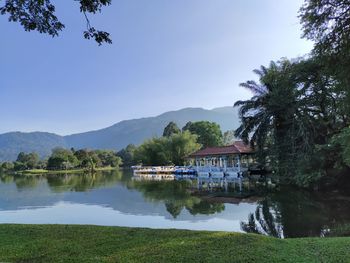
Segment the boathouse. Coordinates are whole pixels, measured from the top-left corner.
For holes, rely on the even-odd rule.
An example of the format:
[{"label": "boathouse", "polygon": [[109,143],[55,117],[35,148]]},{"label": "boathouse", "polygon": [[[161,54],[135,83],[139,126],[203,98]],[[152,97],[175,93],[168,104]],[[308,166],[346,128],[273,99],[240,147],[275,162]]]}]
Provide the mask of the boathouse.
[{"label": "boathouse", "polygon": [[223,168],[230,167],[235,167],[240,166],[248,169],[249,164],[253,163],[254,159],[253,156],[254,152],[252,148],[241,141],[235,141],[232,145],[224,146],[212,147],[208,147],[197,151],[189,155],[188,158],[193,165],[200,166],[214,166]]}]

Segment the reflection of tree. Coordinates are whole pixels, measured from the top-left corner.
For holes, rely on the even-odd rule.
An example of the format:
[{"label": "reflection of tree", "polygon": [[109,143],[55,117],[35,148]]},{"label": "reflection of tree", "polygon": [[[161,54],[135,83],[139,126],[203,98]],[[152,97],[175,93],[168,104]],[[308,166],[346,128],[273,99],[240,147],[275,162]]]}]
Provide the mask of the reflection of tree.
[{"label": "reflection of tree", "polygon": [[56,175],[52,175],[47,177],[48,184],[53,191],[58,192],[73,191],[82,192],[90,190],[96,188],[110,185],[114,185],[116,182],[120,180],[121,175],[121,171],[113,171],[109,172],[100,172],[92,173],[76,174]]},{"label": "reflection of tree", "polygon": [[212,203],[194,196],[190,194],[189,187],[190,187],[189,182],[183,181],[146,181],[148,180],[138,181],[133,180],[128,182],[128,188],[135,189],[143,193],[144,197],[153,202],[164,202],[167,210],[175,219],[185,207],[192,215],[200,214],[204,214],[208,215],[222,212],[225,208],[224,204],[218,203]]},{"label": "reflection of tree", "polygon": [[241,227],[243,231],[250,233],[263,234],[280,238],[283,237],[283,230],[279,222],[279,217],[273,213],[273,209],[269,203],[267,198],[258,205],[256,209],[255,214],[251,213],[248,217],[248,222],[241,222]]},{"label": "reflection of tree", "polygon": [[182,202],[177,203],[173,202],[174,203],[170,202],[167,202],[165,203],[166,209],[173,217],[174,218],[175,218],[180,214],[183,209],[184,206]]},{"label": "reflection of tree", "polygon": [[224,204],[212,203],[203,200],[198,197],[192,195],[189,189],[192,185],[186,181],[146,181],[148,180],[138,181],[132,179],[132,172],[127,170],[121,171],[107,171],[92,173],[66,174],[52,174],[41,176],[12,176],[0,175],[0,181],[15,182],[18,189],[38,186],[40,182],[47,183],[50,188],[53,192],[65,192],[69,191],[84,192],[101,187],[112,186],[119,184],[125,185],[129,190],[136,190],[142,194],[144,198],[151,202],[157,202],[164,203],[167,211],[175,218],[179,216],[183,209],[187,209],[192,215],[203,214],[213,214],[222,212],[225,209]]},{"label": "reflection of tree", "polygon": [[285,191],[269,195],[262,201],[258,203],[255,213],[249,215],[247,222],[241,222],[241,227],[244,232],[257,233],[277,237],[294,237],[317,236],[323,236],[327,228],[334,223],[334,215],[331,211],[333,205],[319,200],[314,196],[307,192],[294,190],[292,191]]},{"label": "reflection of tree", "polygon": [[193,215],[200,214],[206,214],[206,215],[218,213],[224,211],[225,207],[226,206],[222,203],[213,203],[206,200],[202,200],[198,203],[197,203],[190,207],[186,207],[189,212]]},{"label": "reflection of tree", "polygon": [[0,181],[3,183],[11,183],[14,181],[14,177],[15,176],[11,175],[5,173],[1,173],[0,171]]},{"label": "reflection of tree", "polygon": [[37,187],[38,184],[40,180],[40,178],[36,178],[35,176],[19,176],[14,178],[16,186],[19,189],[33,188]]}]

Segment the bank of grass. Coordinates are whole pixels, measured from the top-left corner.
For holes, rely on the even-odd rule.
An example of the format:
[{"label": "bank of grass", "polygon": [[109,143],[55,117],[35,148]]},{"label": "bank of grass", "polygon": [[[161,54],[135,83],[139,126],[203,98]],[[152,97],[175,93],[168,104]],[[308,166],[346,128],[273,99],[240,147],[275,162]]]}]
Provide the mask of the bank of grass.
[{"label": "bank of grass", "polygon": [[[86,169],[77,169],[59,170],[55,170],[37,169],[33,169],[29,170],[25,170],[16,172],[17,174],[30,175],[52,174],[66,174],[83,173],[87,171]],[[118,169],[119,168],[107,166],[109,167],[105,167],[95,168],[95,171],[105,171]]]},{"label": "bank of grass", "polygon": [[158,230],[135,228],[109,227],[70,225],[0,225],[0,262],[145,262],[253,262],[350,262],[350,238],[313,238],[291,239],[282,240],[258,235],[221,232],[189,231],[183,230]]}]

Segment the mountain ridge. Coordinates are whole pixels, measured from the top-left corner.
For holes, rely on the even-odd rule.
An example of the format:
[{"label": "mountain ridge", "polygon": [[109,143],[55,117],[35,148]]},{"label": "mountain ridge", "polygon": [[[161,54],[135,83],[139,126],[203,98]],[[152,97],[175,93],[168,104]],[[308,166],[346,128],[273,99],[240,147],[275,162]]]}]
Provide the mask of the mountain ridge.
[{"label": "mountain ridge", "polygon": [[106,149],[119,150],[131,143],[138,145],[148,138],[161,135],[165,126],[172,120],[181,128],[189,121],[199,121],[203,120],[217,122],[223,131],[237,128],[239,123],[237,110],[232,107],[220,107],[209,110],[201,108],[196,108],[189,107],[181,109],[165,112],[156,116],[123,120],[105,128],[63,136],[53,133],[37,131],[38,132],[9,132],[0,134],[0,161],[14,161],[20,151],[29,152],[35,151],[39,153],[40,157],[44,158],[48,156],[54,147],[77,148]]}]

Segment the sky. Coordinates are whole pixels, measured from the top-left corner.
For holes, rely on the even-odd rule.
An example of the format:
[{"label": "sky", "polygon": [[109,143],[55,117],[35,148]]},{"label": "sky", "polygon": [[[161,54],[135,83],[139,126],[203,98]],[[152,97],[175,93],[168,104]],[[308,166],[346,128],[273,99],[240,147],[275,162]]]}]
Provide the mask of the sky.
[{"label": "sky", "polygon": [[251,94],[242,88],[238,84],[256,78],[252,70],[282,57],[293,58],[305,55],[312,49],[312,43],[301,38],[301,28],[297,16],[302,0],[163,0],[113,0],[112,5],[103,9],[101,14],[89,16],[94,27],[110,32],[113,40],[113,45],[106,44],[99,47],[95,42],[83,39],[82,33],[85,28],[85,22],[76,1],[52,1],[57,4],[57,15],[66,27],[59,37],[54,38],[35,32],[25,32],[18,23],[7,22],[7,17],[0,15],[0,55],[0,133],[12,131],[46,131],[64,135],[103,128],[125,119],[155,116],[167,111],[190,107],[201,107],[207,109],[224,106],[232,106],[236,100],[249,98]]}]

